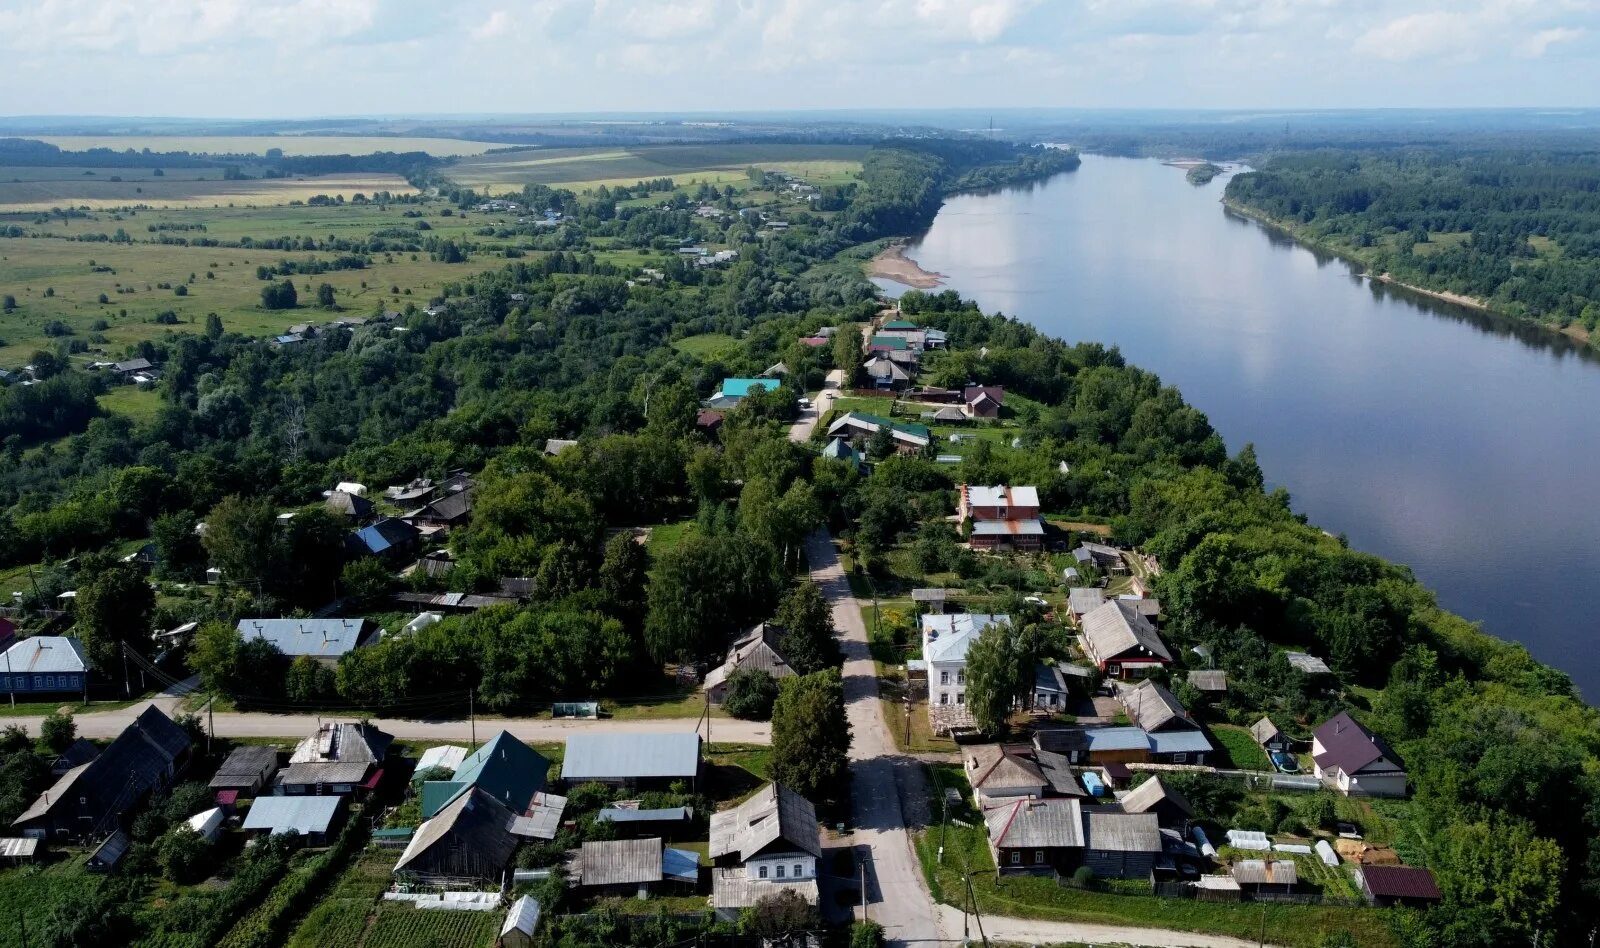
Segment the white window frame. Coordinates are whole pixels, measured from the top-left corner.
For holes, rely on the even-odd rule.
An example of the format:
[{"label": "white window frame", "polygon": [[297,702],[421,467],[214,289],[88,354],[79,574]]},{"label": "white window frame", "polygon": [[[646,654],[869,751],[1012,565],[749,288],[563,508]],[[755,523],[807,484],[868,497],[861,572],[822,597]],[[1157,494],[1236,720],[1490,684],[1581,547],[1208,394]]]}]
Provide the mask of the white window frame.
[{"label": "white window frame", "polygon": [[793,877],[798,879],[800,878],[804,878],[804,873],[803,864],[799,863],[793,864]]},{"label": "white window frame", "polygon": [[1021,865],[1021,855],[1020,851],[1012,851],[1009,856],[1009,863],[1012,865]]},{"label": "white window frame", "polygon": [[1172,754],[1172,762],[1180,764],[1187,762],[1189,756],[1187,752],[1181,752]]},{"label": "white window frame", "polygon": [[940,682],[941,685],[949,685],[949,674],[948,670],[942,670],[940,674],[941,675]]},{"label": "white window frame", "polygon": [[758,877],[765,880],[768,876],[768,866],[764,864],[758,866]]}]

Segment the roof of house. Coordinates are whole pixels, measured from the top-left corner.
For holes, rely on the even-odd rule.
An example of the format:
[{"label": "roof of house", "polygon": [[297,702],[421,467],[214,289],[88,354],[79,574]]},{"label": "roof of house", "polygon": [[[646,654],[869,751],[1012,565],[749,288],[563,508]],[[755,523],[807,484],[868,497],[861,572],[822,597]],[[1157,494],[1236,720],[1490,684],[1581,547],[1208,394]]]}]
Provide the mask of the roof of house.
[{"label": "roof of house", "polygon": [[1304,652],[1288,651],[1283,654],[1291,666],[1305,674],[1312,675],[1331,675],[1332,671],[1324,660]]},{"label": "roof of house", "polygon": [[921,417],[937,421],[963,421],[967,416],[959,409],[954,407],[946,406],[935,411],[922,413]]},{"label": "roof of house", "polygon": [[1204,731],[1197,729],[1183,729],[1146,733],[1151,753],[1157,755],[1164,755],[1182,753],[1207,753],[1214,750]]},{"label": "roof of house", "polygon": [[968,647],[978,636],[984,628],[990,625],[1011,625],[1011,616],[1002,614],[957,613],[924,615],[920,619],[922,631],[927,643],[924,652],[924,658],[929,661],[964,661]]},{"label": "roof of house", "polygon": [[869,349],[904,350],[909,346],[908,340],[903,337],[895,336],[873,335],[869,343]]},{"label": "roof of house", "polygon": [[470,787],[486,793],[514,814],[524,813],[537,792],[543,788],[550,766],[549,760],[503,729],[478,749],[466,756],[450,781],[430,781],[423,786],[423,817],[432,817]]},{"label": "roof of house", "polygon": [[997,404],[1003,404],[1005,393],[1004,386],[994,385],[970,385],[964,387],[962,392],[963,400],[970,404],[982,398],[992,401]]},{"label": "roof of house", "polygon": [[821,452],[823,457],[838,460],[860,461],[860,455],[846,438],[836,437],[831,439]]},{"label": "roof of house", "polygon": [[408,871],[436,875],[496,879],[514,854],[518,844],[517,839],[508,829],[513,817],[510,811],[486,793],[473,789],[458,796],[451,804],[423,822],[411,839],[395,867],[395,872]]},{"label": "roof of house", "polygon": [[1173,728],[1193,729],[1198,727],[1178,699],[1165,687],[1150,679],[1145,679],[1136,686],[1122,688],[1120,698],[1132,721],[1148,733]]},{"label": "roof of house", "polygon": [[128,361],[118,362],[114,364],[114,369],[119,372],[127,372],[147,370],[153,368],[152,363],[145,358],[140,357]]},{"label": "roof of house", "polygon": [[514,817],[507,829],[515,835],[544,839],[554,839],[558,832],[567,802],[567,797],[540,791],[535,796],[526,815]]},{"label": "roof of house", "polygon": [[1102,605],[1107,600],[1103,589],[1096,587],[1074,587],[1069,589],[1068,604],[1069,611],[1077,615],[1085,615]]},{"label": "roof of house", "polygon": [[434,519],[450,521],[466,517],[471,513],[475,492],[471,487],[447,495],[426,505],[413,515]]},{"label": "roof of house", "polygon": [[1053,792],[1062,796],[1087,797],[1087,792],[1071,768],[1069,759],[1065,755],[1045,750],[1035,749],[1033,753],[1034,761]]},{"label": "roof of house", "polygon": [[1023,799],[985,811],[984,819],[991,842],[996,848],[1047,848],[1080,847],[1084,846],[1084,822],[1080,801],[1076,798],[1039,800]]},{"label": "roof of house", "polygon": [[1187,677],[1188,682],[1199,691],[1206,692],[1225,692],[1227,688],[1227,674],[1224,670],[1209,669],[1191,670]]},{"label": "roof of house", "polygon": [[404,546],[417,538],[417,528],[397,517],[385,517],[376,523],[356,531],[353,535],[356,541],[370,553],[383,553],[396,547]]},{"label": "roof of house", "polygon": [[1110,600],[1084,615],[1081,622],[1082,632],[1097,660],[1106,661],[1139,648],[1150,655],[1171,662],[1172,655],[1149,621],[1127,602],[1122,600]]},{"label": "roof of house", "polygon": [[772,378],[728,378],[723,381],[719,389],[722,397],[727,398],[742,398],[748,396],[752,390],[770,391],[775,389],[779,386],[779,382]]},{"label": "roof of house", "polygon": [[840,429],[853,426],[864,428],[870,432],[875,432],[881,427],[887,426],[891,429],[891,434],[902,439],[925,444],[931,440],[931,430],[926,426],[920,424],[897,422],[864,412],[850,412],[838,418],[829,426],[828,433],[832,437]]},{"label": "roof of house", "polygon": [[707,675],[704,683],[706,687],[712,687],[725,681],[734,671],[742,670],[764,671],[776,678],[790,677],[796,675],[795,671],[781,655],[777,648],[783,634],[782,628],[763,622],[751,628],[734,643],[724,664],[713,669]]},{"label": "roof of house", "polygon": [[1045,787],[1048,782],[1038,765],[1029,756],[1030,748],[1017,748],[996,744],[968,745],[963,751],[963,764],[968,781],[976,790],[994,790]]},{"label": "roof of house", "polygon": [[1146,781],[1127,793],[1120,801],[1123,811],[1130,813],[1144,813],[1165,802],[1174,806],[1186,814],[1193,815],[1194,811],[1191,805],[1179,791],[1163,783],[1158,775]]},{"label": "roof of house", "polygon": [[370,514],[374,509],[374,504],[365,498],[348,492],[335,490],[329,493],[325,499],[325,506],[335,512],[354,517],[364,517]]},{"label": "roof of house", "polygon": [[1282,732],[1268,717],[1264,716],[1250,727],[1251,734],[1258,743],[1263,745],[1277,737],[1282,736]]},{"label": "roof of house", "polygon": [[1418,867],[1371,865],[1358,867],[1365,881],[1366,888],[1373,896],[1395,898],[1426,899],[1434,900],[1441,899],[1442,895],[1430,870]]},{"label": "roof of house", "polygon": [[693,777],[699,772],[700,737],[696,732],[683,733],[575,733],[567,739],[561,778],[571,781],[642,778]]},{"label": "roof of house", "polygon": [[906,320],[898,319],[885,322],[881,327],[882,330],[918,330],[919,328],[916,323]]},{"label": "roof of house", "polygon": [[382,762],[394,737],[370,724],[355,722],[329,722],[321,725],[316,732],[301,741],[290,756],[290,764],[316,763],[333,761],[368,763]]},{"label": "roof of house", "polygon": [[1318,727],[1314,733],[1315,742],[1322,747],[1322,751],[1313,758],[1322,770],[1337,769],[1348,775],[1364,773],[1404,773],[1404,765],[1400,758],[1383,739],[1362,725],[1346,712],[1341,712]]},{"label": "roof of house", "polygon": [[1232,865],[1230,870],[1233,878],[1238,884],[1254,884],[1295,885],[1298,881],[1298,872],[1297,865],[1293,859],[1268,861],[1255,859],[1239,860]]},{"label": "roof of house", "polygon": [[604,808],[598,811],[595,817],[596,822],[626,823],[677,822],[693,819],[693,807],[682,806],[663,808],[643,809],[635,807],[614,806]]},{"label": "roof of house", "polygon": [[[34,801],[12,824],[18,825],[47,815],[55,804],[73,795],[91,800],[85,812],[101,819],[117,815],[146,791],[160,783],[190,746],[189,734],[154,705],[149,705],[95,758],[68,771]],[[94,831],[99,826],[84,826],[85,831]]]},{"label": "roof of house", "polygon": [[271,642],[284,656],[295,657],[306,655],[316,658],[336,658],[353,650],[361,644],[369,627],[368,620],[364,618],[249,618],[239,620],[237,627],[242,638],[246,641],[261,639]]},{"label": "roof of house", "polygon": [[345,798],[340,796],[297,795],[293,796],[259,796],[252,804],[244,819],[243,828],[247,830],[264,830],[274,833],[292,832],[305,835],[328,832]]},{"label": "roof of house", "polygon": [[35,636],[18,641],[4,651],[4,659],[0,664],[10,673],[81,673],[88,671],[88,665],[82,645],[77,638],[69,636]]},{"label": "roof of house", "polygon": [[539,901],[529,895],[523,895],[513,902],[507,913],[500,932],[501,938],[514,931],[521,932],[531,937],[537,927],[540,918],[541,910]]},{"label": "roof of house", "polygon": [[1001,485],[990,486],[984,485],[961,485],[960,489],[965,492],[968,507],[1039,507],[1038,489],[1033,486],[1012,487]]},{"label": "roof of house", "polygon": [[819,897],[816,879],[790,880],[777,881],[749,877],[742,866],[712,869],[712,889],[711,904],[718,909],[740,909],[752,907],[763,899],[785,892],[796,892],[808,903],[817,904]]},{"label": "roof of house", "polygon": [[233,750],[218,769],[209,786],[215,788],[226,788],[238,784],[241,778],[258,779],[264,773],[277,767],[277,751],[274,747],[262,745],[241,745]]},{"label": "roof of house", "polygon": [[980,520],[972,523],[972,534],[976,536],[995,535],[1044,535],[1043,523],[1037,519],[1025,520]]},{"label": "roof of house", "polygon": [[1162,847],[1158,818],[1155,813],[1121,813],[1105,811],[1088,812],[1085,845],[1090,849],[1101,851],[1161,853]]},{"label": "roof of house", "polygon": [[1043,661],[1039,661],[1034,664],[1034,692],[1038,692],[1064,694],[1068,690],[1065,679],[1058,665]]},{"label": "roof of house", "polygon": [[820,833],[814,805],[804,797],[775,783],[770,783],[749,799],[732,809],[711,814],[709,855],[714,858],[733,853],[743,862],[761,853],[780,840],[815,857],[821,855]]},{"label": "roof of house", "polygon": [[1076,750],[1085,750],[1097,752],[1128,750],[1148,750],[1151,745],[1151,736],[1139,728],[1130,726],[1090,727],[1073,726],[1038,730],[1034,735],[1035,746],[1042,750],[1064,753]]},{"label": "roof of house", "polygon": [[74,740],[52,763],[51,767],[52,773],[59,774],[78,766],[89,762],[98,757],[100,750],[97,745],[84,738],[80,737]]},{"label": "roof of house", "polygon": [[131,839],[127,833],[119,829],[113,832],[102,841],[90,855],[90,860],[106,866],[115,866],[125,854],[131,844]]},{"label": "roof of house", "polygon": [[658,882],[663,878],[662,865],[663,842],[659,837],[632,840],[593,841],[583,842],[579,863],[580,885],[595,886]]}]

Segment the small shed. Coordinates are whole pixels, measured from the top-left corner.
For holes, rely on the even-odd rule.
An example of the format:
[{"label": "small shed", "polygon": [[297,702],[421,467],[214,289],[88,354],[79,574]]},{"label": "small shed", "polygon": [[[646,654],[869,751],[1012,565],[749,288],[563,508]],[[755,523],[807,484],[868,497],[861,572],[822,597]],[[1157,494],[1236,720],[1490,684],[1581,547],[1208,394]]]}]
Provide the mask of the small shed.
[{"label": "small shed", "polygon": [[525,895],[514,901],[508,911],[500,932],[499,941],[500,948],[529,948],[533,943],[533,936],[539,922],[541,912],[540,903],[531,896]]},{"label": "small shed", "polygon": [[1279,752],[1288,750],[1289,740],[1268,717],[1263,717],[1252,725],[1250,729],[1253,738],[1265,749],[1270,752]]},{"label": "small shed", "polygon": [[225,819],[225,812],[219,807],[214,807],[190,817],[187,821],[187,826],[198,834],[208,842],[215,842],[222,832]]},{"label": "small shed", "polygon": [[947,598],[947,590],[943,588],[914,588],[911,594],[912,602],[918,606],[922,606],[934,611],[943,612]]},{"label": "small shed", "polygon": [[1356,880],[1365,898],[1374,905],[1388,907],[1399,906],[1417,908],[1424,908],[1441,900],[1442,896],[1432,873],[1424,868],[1400,866],[1360,865],[1355,868]]},{"label": "small shed", "polygon": [[18,865],[26,862],[30,862],[35,858],[39,842],[38,838],[28,837],[5,837],[0,839],[0,860],[11,865]]},{"label": "small shed", "polygon": [[1298,871],[1296,861],[1289,859],[1268,861],[1251,859],[1233,863],[1230,873],[1241,888],[1256,891],[1273,891],[1292,892],[1298,882]]},{"label": "small shed", "polygon": [[1225,671],[1213,669],[1189,671],[1188,678],[1189,684],[1204,694],[1222,694],[1227,692],[1227,675]]},{"label": "small shed", "polygon": [[1291,666],[1302,673],[1309,676],[1332,676],[1332,670],[1323,659],[1316,657],[1304,652],[1289,651],[1284,653],[1286,659]]}]

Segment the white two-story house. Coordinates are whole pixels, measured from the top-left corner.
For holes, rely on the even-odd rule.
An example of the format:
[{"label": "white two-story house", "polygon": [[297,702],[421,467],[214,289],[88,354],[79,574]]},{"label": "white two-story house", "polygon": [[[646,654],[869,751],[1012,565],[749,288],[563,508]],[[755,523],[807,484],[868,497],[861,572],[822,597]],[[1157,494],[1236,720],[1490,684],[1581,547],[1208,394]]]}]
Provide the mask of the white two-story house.
[{"label": "white two-story house", "polygon": [[818,902],[817,861],[821,854],[820,835],[814,804],[798,794],[773,782],[736,808],[711,815],[709,854],[714,866],[712,903],[720,917],[736,918],[742,909],[755,905],[761,898],[786,890],[796,892],[813,905]]},{"label": "white two-story house", "polygon": [[922,655],[927,669],[930,708],[942,705],[964,705],[966,690],[965,666],[967,650],[985,628],[991,625],[1011,626],[1011,617],[1007,615],[962,613],[921,616]]}]

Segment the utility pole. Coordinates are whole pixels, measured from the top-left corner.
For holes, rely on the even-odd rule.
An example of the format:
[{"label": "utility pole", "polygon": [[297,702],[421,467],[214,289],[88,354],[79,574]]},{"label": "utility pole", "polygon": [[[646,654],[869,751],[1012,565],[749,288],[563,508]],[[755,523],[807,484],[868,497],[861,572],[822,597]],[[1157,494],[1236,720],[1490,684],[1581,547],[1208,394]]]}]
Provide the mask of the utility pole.
[{"label": "utility pole", "polygon": [[1260,948],[1264,948],[1265,943],[1266,921],[1266,903],[1262,903],[1262,910],[1260,936],[1258,944]]},{"label": "utility pole", "polygon": [[214,695],[210,695],[207,703],[208,721],[207,748],[207,755],[209,756],[211,752],[212,742],[215,732],[214,717]]},{"label": "utility pole", "polygon": [[471,731],[471,744],[476,748],[475,715],[475,696],[473,691],[469,688],[469,719]]},{"label": "utility pole", "polygon": [[[985,932],[982,925],[981,914],[977,904],[975,894],[971,880],[972,872],[967,872],[965,877],[970,901],[972,905],[973,915],[976,921],[985,948],[989,948],[989,943]],[[996,871],[998,877],[998,867]]]},{"label": "utility pole", "polygon": [[859,867],[860,871],[861,895],[861,908],[863,921],[868,920],[867,897],[867,890],[865,876],[865,861],[862,861]]},{"label": "utility pole", "polygon": [[12,675],[12,669],[10,655],[10,648],[8,647],[5,654],[7,669],[7,684],[10,697],[11,708],[14,710],[16,705],[14,685]]},{"label": "utility pole", "polygon": [[125,698],[131,698],[131,687],[128,670],[127,651],[128,646],[123,642],[122,649],[122,662],[124,667],[125,693]]}]

